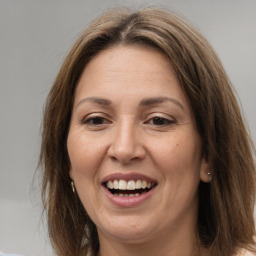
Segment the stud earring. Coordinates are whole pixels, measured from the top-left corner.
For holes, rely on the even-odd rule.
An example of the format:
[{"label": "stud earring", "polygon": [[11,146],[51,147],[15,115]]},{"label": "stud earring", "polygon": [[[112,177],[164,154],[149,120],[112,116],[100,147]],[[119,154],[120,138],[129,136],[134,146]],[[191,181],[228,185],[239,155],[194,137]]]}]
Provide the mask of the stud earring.
[{"label": "stud earring", "polygon": [[209,172],[207,173],[208,177],[208,181],[211,182],[212,178],[212,176],[211,172]]},{"label": "stud earring", "polygon": [[74,183],[75,182],[71,181],[71,187],[74,194],[75,192],[75,188]]}]

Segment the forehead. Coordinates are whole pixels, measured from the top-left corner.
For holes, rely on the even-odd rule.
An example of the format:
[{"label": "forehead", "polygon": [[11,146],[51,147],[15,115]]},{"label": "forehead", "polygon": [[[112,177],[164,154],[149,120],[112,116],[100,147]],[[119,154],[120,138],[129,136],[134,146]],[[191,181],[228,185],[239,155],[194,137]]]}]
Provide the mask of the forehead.
[{"label": "forehead", "polygon": [[187,104],[187,99],[180,85],[170,62],[164,54],[152,48],[139,46],[136,45],[128,46],[119,45],[105,50],[96,55],[86,66],[82,74],[76,90],[75,102],[79,101],[83,97],[96,97],[124,98],[135,99],[139,96],[148,97],[162,97],[167,95],[178,98]]}]

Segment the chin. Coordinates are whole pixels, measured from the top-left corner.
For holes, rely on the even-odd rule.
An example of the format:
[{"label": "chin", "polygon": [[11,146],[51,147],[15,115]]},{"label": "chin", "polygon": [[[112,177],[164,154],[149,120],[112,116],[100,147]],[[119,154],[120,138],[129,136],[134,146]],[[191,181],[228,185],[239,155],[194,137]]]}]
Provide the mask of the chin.
[{"label": "chin", "polygon": [[[101,235],[101,233],[113,238],[113,239],[121,241],[127,243],[139,243],[145,241],[151,237],[155,232],[156,228],[152,226],[152,222],[145,222],[145,217],[141,218],[136,218],[129,216],[130,217],[124,216],[126,217],[119,217],[111,218],[110,222],[105,222],[102,226],[98,228],[99,238]],[[141,220],[143,219],[144,221]]]}]

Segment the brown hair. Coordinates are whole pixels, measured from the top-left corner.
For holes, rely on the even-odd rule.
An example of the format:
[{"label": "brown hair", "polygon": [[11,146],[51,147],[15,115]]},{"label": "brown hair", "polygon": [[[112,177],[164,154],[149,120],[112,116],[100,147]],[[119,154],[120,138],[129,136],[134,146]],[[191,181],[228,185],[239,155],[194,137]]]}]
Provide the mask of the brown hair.
[{"label": "brown hair", "polygon": [[255,165],[253,157],[255,150],[246,129],[229,80],[218,58],[209,44],[193,27],[172,13],[154,8],[147,8],[134,13],[125,9],[113,10],[104,14],[90,25],[80,36],[66,58],[59,72],[47,99],[44,116],[40,164],[44,171],[42,191],[42,199],[47,213],[49,233],[53,247],[57,255],[85,255],[90,249],[95,255],[99,247],[97,232],[95,225],[90,219],[77,196],[71,191],[69,172],[70,164],[66,144],[74,97],[75,89],[82,72],[88,62],[97,54],[106,48],[121,44],[126,45],[136,44],[149,46],[159,50],[169,59],[175,70],[180,83],[190,102],[203,143],[203,150],[213,173],[213,178],[211,184],[199,183],[199,210],[197,226],[197,230],[200,246],[208,248],[210,255],[216,256],[220,255],[231,256],[238,247],[250,249],[250,245],[254,245],[253,236],[255,232],[253,214],[255,198]]}]

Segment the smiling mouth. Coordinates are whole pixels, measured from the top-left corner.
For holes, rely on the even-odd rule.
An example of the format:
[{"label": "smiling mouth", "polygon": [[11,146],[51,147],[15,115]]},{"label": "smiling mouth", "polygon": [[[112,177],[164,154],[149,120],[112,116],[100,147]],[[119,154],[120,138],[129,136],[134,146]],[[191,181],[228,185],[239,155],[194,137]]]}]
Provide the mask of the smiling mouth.
[{"label": "smiling mouth", "polygon": [[154,187],[157,185],[155,182],[148,182],[144,180],[128,180],[130,181],[122,180],[110,180],[106,182],[105,181],[104,185],[114,196],[123,197],[135,197],[139,196],[148,192]]}]

